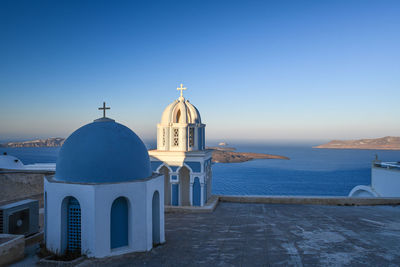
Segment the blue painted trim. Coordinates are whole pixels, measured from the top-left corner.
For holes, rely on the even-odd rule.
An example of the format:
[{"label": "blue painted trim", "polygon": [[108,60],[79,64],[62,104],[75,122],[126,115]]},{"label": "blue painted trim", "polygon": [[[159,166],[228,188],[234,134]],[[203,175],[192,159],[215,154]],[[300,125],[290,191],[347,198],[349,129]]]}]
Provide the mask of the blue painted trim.
[{"label": "blue painted trim", "polygon": [[175,171],[181,166],[169,166],[172,170],[173,172],[177,172]]},{"label": "blue painted trim", "polygon": [[201,200],[201,191],[200,182],[198,177],[197,176],[194,180],[193,187],[193,206],[200,206]]},{"label": "blue painted trim", "polygon": [[202,140],[203,142],[202,132],[201,128],[198,128],[198,141],[197,139],[198,143],[198,149],[201,150],[202,150]]},{"label": "blue painted trim", "polygon": [[203,139],[202,144],[203,146],[201,150],[205,150],[205,127],[203,127],[202,130],[203,133],[202,134]]},{"label": "blue painted trim", "polygon": [[163,163],[162,161],[151,161],[151,167],[152,171],[156,171]]},{"label": "blue painted trim", "polygon": [[201,172],[201,163],[199,162],[185,162],[187,161],[183,162],[188,165],[194,172]]}]

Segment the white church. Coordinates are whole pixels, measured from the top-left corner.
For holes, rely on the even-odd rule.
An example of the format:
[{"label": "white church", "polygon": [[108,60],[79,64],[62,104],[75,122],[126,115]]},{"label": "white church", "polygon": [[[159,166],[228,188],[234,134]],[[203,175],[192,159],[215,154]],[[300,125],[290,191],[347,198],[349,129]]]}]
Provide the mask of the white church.
[{"label": "white church", "polygon": [[83,126],[74,132],[67,138],[60,151],[57,162],[55,175],[45,178],[44,184],[45,220],[45,240],[47,248],[53,252],[61,254],[67,251],[78,251],[90,257],[98,258],[138,251],[146,251],[151,250],[154,244],[165,242],[164,225],[164,176],[152,172],[148,152],[142,140],[130,129],[105,116],[105,110],[109,108],[103,104],[103,113],[103,117]]},{"label": "white church", "polygon": [[153,171],[164,175],[164,184],[165,190],[164,199],[165,205],[178,206],[204,206],[211,195],[212,174],[211,165],[212,151],[205,149],[205,124],[202,123],[200,114],[196,107],[183,97],[183,90],[186,90],[181,83],[180,89],[180,97],[166,107],[161,117],[161,121],[157,126],[157,149],[149,151],[151,166]]}]

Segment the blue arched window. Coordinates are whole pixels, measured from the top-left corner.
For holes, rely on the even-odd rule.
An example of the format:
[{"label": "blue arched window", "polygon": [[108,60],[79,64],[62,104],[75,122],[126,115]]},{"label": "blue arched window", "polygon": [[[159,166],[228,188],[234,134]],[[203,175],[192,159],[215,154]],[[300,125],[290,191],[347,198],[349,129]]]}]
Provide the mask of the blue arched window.
[{"label": "blue arched window", "polygon": [[72,197],[68,197],[65,201],[67,201],[67,245],[66,247],[67,251],[79,251],[80,253],[81,247],[81,210],[79,202],[76,198]]},{"label": "blue arched window", "polygon": [[110,235],[111,235],[110,239],[110,243],[111,249],[117,248],[119,247],[128,246],[128,200],[124,197],[118,197],[113,203],[111,208],[111,212]]}]

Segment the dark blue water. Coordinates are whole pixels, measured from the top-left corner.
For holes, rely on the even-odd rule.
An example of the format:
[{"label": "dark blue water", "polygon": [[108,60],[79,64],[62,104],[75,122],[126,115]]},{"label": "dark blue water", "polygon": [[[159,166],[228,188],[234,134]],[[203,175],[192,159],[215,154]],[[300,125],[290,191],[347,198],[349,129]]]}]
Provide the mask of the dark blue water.
[{"label": "dark blue water", "polygon": [[382,161],[395,161],[400,160],[400,151],[364,150],[347,150],[313,149],[311,145],[247,145],[233,145],[239,151],[265,153],[287,156],[291,160],[255,160],[243,163],[229,164],[214,164],[213,169],[213,194],[249,195],[309,195],[332,196],[347,196],[353,187],[360,184],[369,185],[371,178],[370,170],[371,162],[377,153]]},{"label": "dark blue water", "polygon": [[10,155],[14,156],[20,159],[24,164],[45,163],[55,163],[57,159],[58,153],[60,149],[60,147],[40,147],[36,148],[0,148],[0,153],[6,152]]},{"label": "dark blue water", "polygon": [[[362,184],[366,185],[370,184],[370,165],[376,153],[382,161],[400,161],[400,151],[362,150],[344,150],[314,149],[309,145],[267,145],[232,144],[239,151],[265,153],[287,156],[291,160],[257,160],[241,163],[225,164],[221,163],[213,165],[213,193],[229,195],[309,195],[332,196],[347,196],[354,186]],[[51,163],[56,161],[59,148],[1,148],[0,152],[6,152],[21,159],[24,164],[41,163]]]}]

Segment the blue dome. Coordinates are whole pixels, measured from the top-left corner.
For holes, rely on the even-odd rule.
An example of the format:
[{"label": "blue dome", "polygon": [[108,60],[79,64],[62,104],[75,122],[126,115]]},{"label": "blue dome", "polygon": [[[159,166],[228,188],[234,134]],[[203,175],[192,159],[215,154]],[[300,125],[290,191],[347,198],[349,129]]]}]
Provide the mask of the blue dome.
[{"label": "blue dome", "polygon": [[105,183],[120,182],[146,178],[151,175],[150,162],[148,152],[144,144],[138,136],[131,130],[125,126],[115,122],[114,120],[106,118],[101,118],[78,129],[69,136],[64,143],[59,153],[56,166],[55,180],[80,183]]}]

